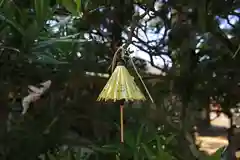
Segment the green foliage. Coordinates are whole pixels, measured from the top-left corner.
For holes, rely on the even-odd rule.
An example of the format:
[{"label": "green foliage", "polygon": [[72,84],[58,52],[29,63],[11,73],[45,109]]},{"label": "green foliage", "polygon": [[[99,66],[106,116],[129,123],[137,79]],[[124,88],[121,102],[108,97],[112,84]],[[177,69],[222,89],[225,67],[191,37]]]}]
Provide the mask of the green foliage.
[{"label": "green foliage", "polygon": [[112,154],[114,154],[121,159],[132,159],[136,160],[141,159],[147,159],[151,160],[155,159],[164,158],[168,160],[173,160],[175,159],[173,155],[171,155],[172,149],[167,147],[174,141],[174,136],[171,136],[167,137],[163,136],[163,133],[159,133],[148,127],[151,127],[147,125],[141,125],[141,126],[138,131],[131,130],[127,130],[125,133],[125,140],[124,144],[106,145],[103,146],[99,148],[99,147],[94,146],[93,149],[94,151],[101,152],[106,154],[106,157]]},{"label": "green foliage", "polygon": [[74,149],[61,147],[53,153],[48,152],[46,155],[44,155],[40,156],[40,159],[43,160],[88,160],[92,153],[92,151],[86,148],[82,148],[78,149],[79,148]]},{"label": "green foliage", "polygon": [[78,12],[80,4],[79,6],[79,3],[81,3],[77,1],[77,3],[73,0],[67,1],[69,0],[59,0],[58,3],[62,5],[70,12],[74,15],[76,16]]},{"label": "green foliage", "polygon": [[215,153],[212,155],[205,158],[207,160],[217,160],[221,159],[221,154],[223,151],[223,149],[221,148],[217,150],[216,153]]},{"label": "green foliage", "polygon": [[[21,0],[0,0],[0,104],[0,159],[7,160],[36,160],[41,154],[41,160],[110,159],[126,159],[141,160],[146,159],[187,160],[196,159],[196,154],[192,153],[191,147],[195,147],[194,141],[185,138],[196,124],[198,115],[197,110],[206,107],[210,96],[221,104],[225,113],[229,113],[229,108],[237,104],[239,97],[239,79],[238,72],[240,55],[238,50],[239,46],[239,20],[228,29],[222,29],[219,25],[222,17],[228,24],[230,15],[239,18],[239,5],[237,1],[214,0],[191,1],[175,0],[162,1],[152,0],[109,0],[105,1],[95,0]],[[119,112],[117,104],[108,103],[102,104],[95,102],[96,98],[107,81],[100,73],[108,73],[115,50],[124,42],[129,42],[150,57],[149,62],[134,57],[134,62],[137,66],[156,104],[148,102],[141,104],[129,104],[125,111],[125,144],[119,144],[118,134]],[[21,99],[27,95],[27,85],[36,84],[48,79],[52,80],[53,84],[48,93],[38,101],[33,104],[26,116],[21,116]],[[152,66],[162,70],[165,75],[151,75],[145,72],[147,66]],[[171,62],[171,67],[158,65],[153,61],[157,58],[168,57]],[[209,157],[196,153],[207,159],[219,159],[221,150],[214,155]],[[140,7],[143,12],[149,12],[143,17],[136,12]],[[130,63],[126,65],[130,71],[134,71]],[[134,31],[129,32],[132,27]],[[155,129],[159,126],[160,130]]]}]

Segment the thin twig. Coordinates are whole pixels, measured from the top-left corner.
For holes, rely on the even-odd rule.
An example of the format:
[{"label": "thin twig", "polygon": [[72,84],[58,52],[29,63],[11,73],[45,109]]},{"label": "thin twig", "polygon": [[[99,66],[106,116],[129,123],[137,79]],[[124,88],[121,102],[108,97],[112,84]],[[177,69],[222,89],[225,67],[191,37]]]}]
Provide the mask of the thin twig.
[{"label": "thin twig", "polygon": [[[112,62],[110,68],[111,66],[112,73],[114,69],[115,68],[116,62],[118,55],[119,51],[122,50],[124,51],[123,54],[125,51],[132,42],[132,38],[134,33],[134,31],[138,23],[138,21],[146,16],[149,10],[146,10],[141,16],[133,15],[132,20],[132,22],[130,26],[130,31],[128,33],[128,38],[126,43],[121,45],[119,48],[118,46],[118,48],[114,54]],[[124,57],[124,55],[121,56]]]},{"label": "thin twig", "polygon": [[240,50],[240,43],[238,47],[238,48],[234,54],[232,58],[235,58],[238,53]]},{"label": "thin twig", "polygon": [[144,88],[147,93],[149,98],[154,105],[155,103],[150,93],[143,80],[136,67],[133,61],[132,57],[129,56],[131,62],[135,71],[141,82],[144,87]]}]

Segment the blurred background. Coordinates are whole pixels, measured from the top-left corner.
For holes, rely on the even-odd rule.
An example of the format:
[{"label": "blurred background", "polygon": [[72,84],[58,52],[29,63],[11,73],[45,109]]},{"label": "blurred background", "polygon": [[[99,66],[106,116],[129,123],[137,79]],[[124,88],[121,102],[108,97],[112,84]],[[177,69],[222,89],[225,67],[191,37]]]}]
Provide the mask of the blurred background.
[{"label": "blurred background", "polygon": [[[161,159],[170,160],[216,160],[222,158],[230,160],[236,159],[240,139],[238,128],[240,122],[238,117],[240,92],[239,86],[240,32],[240,1],[234,0],[104,0],[0,0],[0,148],[0,160],[88,160],[114,159],[129,160],[157,160]],[[95,102],[111,74],[111,64],[115,53],[122,44],[127,44],[128,48],[125,54],[126,67],[148,100],[144,102],[131,102],[126,104],[124,117],[125,129],[125,142],[121,145],[119,137],[119,107],[117,103],[107,102]],[[31,104],[26,114],[22,115],[23,106],[22,101],[28,94],[28,85],[37,86],[46,80],[51,80],[51,86],[39,99]],[[131,58],[148,89],[153,100],[151,101],[131,62]]]}]

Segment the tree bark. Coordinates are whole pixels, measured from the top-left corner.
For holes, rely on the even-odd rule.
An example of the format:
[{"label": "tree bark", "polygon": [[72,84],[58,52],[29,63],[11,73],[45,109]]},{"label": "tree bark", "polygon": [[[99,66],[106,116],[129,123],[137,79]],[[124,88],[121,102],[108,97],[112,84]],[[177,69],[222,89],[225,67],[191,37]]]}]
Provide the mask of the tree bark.
[{"label": "tree bark", "polygon": [[228,140],[228,144],[229,142],[228,146],[227,159],[230,160],[237,160],[235,154],[235,147],[233,139],[234,137],[234,131],[233,118],[231,113],[228,113],[228,116],[230,120],[230,128],[228,130],[228,138],[227,136]]}]

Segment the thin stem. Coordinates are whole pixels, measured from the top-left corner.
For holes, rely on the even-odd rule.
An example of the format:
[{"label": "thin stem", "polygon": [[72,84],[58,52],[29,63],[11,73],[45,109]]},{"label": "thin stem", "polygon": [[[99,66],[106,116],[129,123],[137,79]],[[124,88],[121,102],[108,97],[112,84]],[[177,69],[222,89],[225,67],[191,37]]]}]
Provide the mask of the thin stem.
[{"label": "thin stem", "polygon": [[150,93],[143,80],[136,67],[133,61],[132,57],[129,56],[130,59],[134,69],[141,82],[144,87],[145,91],[147,92],[148,96],[153,104],[155,103]]},{"label": "thin stem", "polygon": [[240,46],[239,44],[238,48],[234,54],[232,58],[235,58],[238,53],[240,50]]},{"label": "thin stem", "polygon": [[123,120],[123,105],[120,105],[120,117],[121,131],[121,143],[125,142],[124,141],[124,134],[123,129],[124,131]]}]

